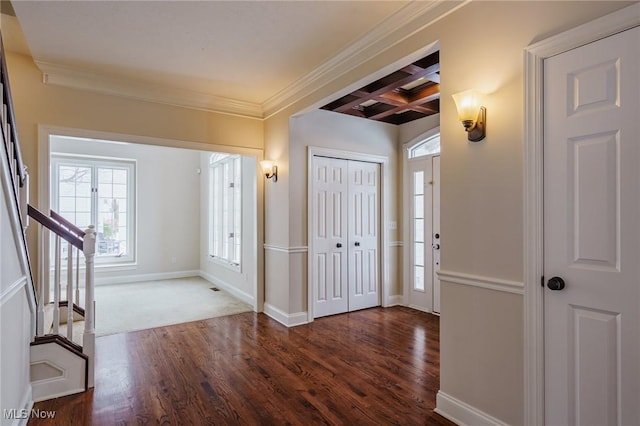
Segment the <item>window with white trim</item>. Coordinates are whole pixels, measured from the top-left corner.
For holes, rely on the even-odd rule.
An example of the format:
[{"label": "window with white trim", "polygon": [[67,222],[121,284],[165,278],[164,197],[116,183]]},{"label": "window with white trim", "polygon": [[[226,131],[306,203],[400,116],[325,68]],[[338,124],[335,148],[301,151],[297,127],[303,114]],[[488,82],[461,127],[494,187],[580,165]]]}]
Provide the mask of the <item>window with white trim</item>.
[{"label": "window with white trim", "polygon": [[428,155],[439,154],[440,152],[440,134],[439,132],[427,138],[419,144],[415,145],[408,150],[408,158],[414,158]]},{"label": "window with white trim", "polygon": [[132,262],[135,258],[135,161],[104,158],[63,155],[52,155],[52,208],[81,229],[85,229],[90,225],[94,225],[96,233],[96,263],[115,263]]},{"label": "window with white trim", "polygon": [[239,268],[241,259],[241,220],[242,216],[241,203],[241,156],[215,153],[211,155],[209,164],[210,180],[209,255],[214,260],[223,262],[235,268]]}]

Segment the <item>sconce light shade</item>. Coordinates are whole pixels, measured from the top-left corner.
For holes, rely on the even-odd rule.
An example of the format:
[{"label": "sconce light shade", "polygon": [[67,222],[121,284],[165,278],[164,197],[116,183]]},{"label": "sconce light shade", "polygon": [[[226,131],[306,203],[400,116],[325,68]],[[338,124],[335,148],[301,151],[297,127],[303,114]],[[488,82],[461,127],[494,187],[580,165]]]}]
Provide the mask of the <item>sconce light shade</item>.
[{"label": "sconce light shade", "polygon": [[469,90],[452,95],[458,111],[458,117],[462,124],[468,134],[468,140],[474,142],[481,141],[486,135],[486,108],[480,105],[480,93],[475,90]]},{"label": "sconce light shade", "polygon": [[277,165],[272,161],[266,160],[262,160],[264,161],[260,161],[260,165],[266,178],[269,179],[273,179],[274,182],[277,182]]}]

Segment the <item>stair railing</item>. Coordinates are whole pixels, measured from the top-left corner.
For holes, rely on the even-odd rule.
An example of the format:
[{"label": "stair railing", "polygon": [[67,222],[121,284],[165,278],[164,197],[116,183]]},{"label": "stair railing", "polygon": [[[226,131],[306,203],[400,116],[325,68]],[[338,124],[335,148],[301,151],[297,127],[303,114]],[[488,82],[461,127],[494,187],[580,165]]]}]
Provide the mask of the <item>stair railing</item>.
[{"label": "stair railing", "polygon": [[27,172],[27,168],[23,162],[19,140],[7,69],[5,52],[1,36],[0,38],[0,137],[3,141],[4,151],[7,160],[14,202],[17,213],[17,219],[22,229],[22,240],[28,277],[31,289],[30,296],[30,305],[35,305],[36,299],[35,287],[33,283],[33,278],[26,239],[25,232],[28,225],[27,206],[29,198],[29,176]]},{"label": "stair railing", "polygon": [[[88,381],[89,387],[93,387],[95,342],[95,311],[94,288],[94,265],[96,234],[93,225],[83,231],[54,211],[48,216],[28,204],[28,215],[42,226],[53,233],[55,250],[53,274],[54,278],[53,315],[52,330],[45,330],[45,322],[44,275],[50,272],[41,270],[41,278],[39,282],[39,295],[37,319],[37,337],[49,334],[60,335],[60,305],[62,293],[62,282],[61,278],[63,255],[62,251],[63,243],[66,243],[66,277],[65,286],[67,302],[66,331],[66,339],[73,340],[74,307],[84,308],[84,329],[82,343],[82,352],[89,357]],[[85,257],[85,294],[84,307],[80,306],[80,251]],[[47,243],[43,237],[42,244]],[[74,283],[75,285],[75,299],[74,296]]]}]

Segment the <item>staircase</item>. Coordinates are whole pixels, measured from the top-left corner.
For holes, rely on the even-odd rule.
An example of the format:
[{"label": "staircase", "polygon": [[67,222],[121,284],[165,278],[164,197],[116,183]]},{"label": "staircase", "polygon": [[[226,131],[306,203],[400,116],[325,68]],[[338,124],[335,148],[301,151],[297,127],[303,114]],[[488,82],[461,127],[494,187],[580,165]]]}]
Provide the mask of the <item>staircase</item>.
[{"label": "staircase", "polygon": [[[94,260],[96,236],[93,226],[83,231],[52,210],[47,215],[29,204],[29,175],[22,159],[6,65],[4,49],[0,38],[0,135],[3,140],[4,151],[1,155],[2,188],[7,196],[7,211],[16,239],[17,261],[20,269],[25,271],[31,315],[30,334],[30,365],[31,395],[34,402],[85,391],[94,386],[95,333],[94,328]],[[30,219],[38,224],[40,264],[37,285],[34,281],[26,236]],[[55,253],[52,271],[44,269],[44,246],[53,243]]]},{"label": "staircase", "polygon": [[[36,336],[31,345],[31,382],[34,401],[38,401],[85,391],[94,385],[94,349],[95,345],[93,273],[96,236],[92,225],[84,232],[52,210],[48,216],[28,204],[28,216],[40,225],[41,247],[48,242],[47,233],[52,234],[55,253],[52,286],[45,285],[48,271],[40,270],[37,292],[37,321]],[[81,271],[83,265],[84,287],[81,289]],[[84,299],[81,301],[81,290],[84,290]]]}]

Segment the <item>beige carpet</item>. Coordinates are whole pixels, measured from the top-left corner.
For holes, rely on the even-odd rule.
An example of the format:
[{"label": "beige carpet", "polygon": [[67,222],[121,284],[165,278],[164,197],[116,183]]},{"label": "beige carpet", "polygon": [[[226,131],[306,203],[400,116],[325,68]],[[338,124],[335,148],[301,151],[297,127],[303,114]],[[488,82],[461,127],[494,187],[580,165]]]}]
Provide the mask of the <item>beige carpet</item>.
[{"label": "beige carpet", "polygon": [[210,289],[215,285],[199,277],[125,284],[95,286],[96,312],[96,337],[175,324],[252,311],[251,306],[235,298],[224,290],[214,291]]}]

